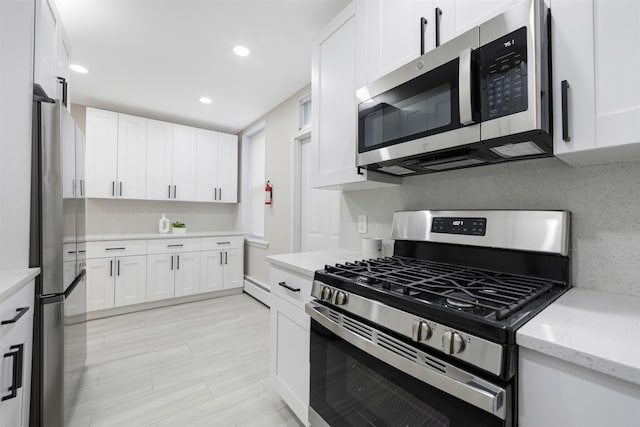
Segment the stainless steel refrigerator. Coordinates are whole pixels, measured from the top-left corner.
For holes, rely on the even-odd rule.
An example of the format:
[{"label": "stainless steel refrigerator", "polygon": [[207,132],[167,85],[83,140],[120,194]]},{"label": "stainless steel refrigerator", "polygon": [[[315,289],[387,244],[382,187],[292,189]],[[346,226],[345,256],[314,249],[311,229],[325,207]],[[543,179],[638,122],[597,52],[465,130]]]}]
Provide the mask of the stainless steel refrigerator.
[{"label": "stainless steel refrigerator", "polygon": [[84,181],[84,136],[75,123],[63,102],[51,100],[37,84],[34,89],[33,122],[30,265],[40,267],[42,272],[36,282],[36,306],[34,321],[33,373],[30,426],[63,427],[72,415],[70,411],[77,396],[77,390],[86,369],[86,287],[84,254],[85,216]]}]

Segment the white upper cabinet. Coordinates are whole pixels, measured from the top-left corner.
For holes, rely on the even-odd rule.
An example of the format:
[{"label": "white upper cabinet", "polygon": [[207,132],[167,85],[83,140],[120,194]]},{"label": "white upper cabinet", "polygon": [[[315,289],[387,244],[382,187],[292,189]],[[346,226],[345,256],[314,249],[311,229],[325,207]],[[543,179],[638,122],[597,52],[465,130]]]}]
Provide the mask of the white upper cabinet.
[{"label": "white upper cabinet", "polygon": [[[58,80],[58,76],[69,81],[69,66],[71,54],[71,49],[54,2],[53,0],[36,0],[35,22],[34,83],[39,84],[50,98],[63,100],[63,87]],[[69,108],[68,95],[67,97],[67,105]]]},{"label": "white upper cabinet", "polygon": [[86,160],[87,186],[86,193],[87,197],[140,199],[145,199],[147,119],[87,107],[87,145]]},{"label": "white upper cabinet", "polygon": [[640,80],[637,75],[640,68],[640,2],[629,0],[595,0],[594,18],[595,44],[595,86],[597,103],[596,108],[596,136],[599,147],[604,147],[640,143]]},{"label": "white upper cabinet", "polygon": [[218,190],[218,175],[217,171],[218,159],[218,132],[198,128],[196,137],[197,141],[197,165],[196,170],[197,174],[196,187],[196,200],[201,201],[216,201]]},{"label": "white upper cabinet", "polygon": [[237,202],[238,160],[238,141],[237,136],[203,129],[197,129],[197,166],[196,201],[224,202],[233,203]]},{"label": "white upper cabinet", "polygon": [[624,0],[551,0],[552,17],[554,106],[554,152],[559,158],[572,165],[587,165],[640,159],[640,82],[636,75],[640,65],[640,49],[630,41],[640,39],[640,2]]},{"label": "white upper cabinet", "polygon": [[[356,5],[356,25],[359,31],[365,30],[365,34],[361,37],[365,45],[366,84],[392,71],[422,54],[422,48],[426,52],[435,47],[435,35],[434,4],[433,0],[357,0]],[[359,26],[363,18],[366,22]]]},{"label": "white upper cabinet", "polygon": [[314,169],[314,179],[313,186],[332,189],[363,188],[372,188],[380,185],[378,181],[400,183],[397,178],[358,169],[356,165],[356,122],[357,116],[355,90],[364,84],[364,78],[356,75],[356,65],[361,58],[356,47],[356,24],[355,7],[353,3],[348,6],[322,30],[312,50],[312,98],[314,103],[312,125],[312,147],[317,154],[312,165]]},{"label": "white upper cabinet", "polygon": [[52,0],[36,0],[36,7],[35,47],[34,74],[34,82],[41,86],[49,97],[53,97],[57,94],[56,65],[56,58],[58,15]]},{"label": "white upper cabinet", "polygon": [[172,194],[174,200],[192,201],[196,199],[196,128],[173,124],[173,145]]},{"label": "white upper cabinet", "polygon": [[86,197],[86,167],[85,163],[86,153],[86,140],[85,136],[77,124],[75,127],[75,148],[76,152],[75,154],[76,166],[75,170],[76,180],[76,197]]},{"label": "white upper cabinet", "polygon": [[435,7],[439,9],[436,12],[439,21],[438,25],[440,32],[440,45],[454,37],[465,32],[491,18],[503,12],[516,3],[516,0],[434,0]]},{"label": "white upper cabinet", "polygon": [[219,133],[218,146],[218,161],[217,165],[218,173],[218,184],[219,190],[218,197],[218,201],[230,203],[237,203],[238,181],[238,139],[237,135],[223,133]]},{"label": "white upper cabinet", "polygon": [[87,108],[86,121],[86,191],[87,197],[110,198],[115,197],[116,191],[118,155],[118,113],[91,108]]},{"label": "white upper cabinet", "polygon": [[173,156],[173,124],[154,120],[148,120],[147,141],[147,163],[146,186],[146,198],[154,200],[167,200],[173,198],[172,178]]},{"label": "white upper cabinet", "polygon": [[143,118],[122,114],[118,114],[118,152],[117,173],[118,181],[117,196],[121,198],[132,199],[144,199],[146,190],[146,164],[147,130],[147,120]]}]

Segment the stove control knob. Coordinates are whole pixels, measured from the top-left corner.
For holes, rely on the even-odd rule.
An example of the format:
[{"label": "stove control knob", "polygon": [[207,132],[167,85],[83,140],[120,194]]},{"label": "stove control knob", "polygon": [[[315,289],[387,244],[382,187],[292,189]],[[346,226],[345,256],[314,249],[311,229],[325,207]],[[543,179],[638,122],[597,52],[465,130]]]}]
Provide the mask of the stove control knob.
[{"label": "stove control knob", "polygon": [[464,350],[464,341],[462,337],[458,332],[448,331],[444,333],[442,340],[443,344],[443,349],[446,354],[451,354],[451,355],[459,353]]},{"label": "stove control knob", "polygon": [[333,292],[331,288],[324,286],[326,287],[322,287],[321,292],[321,300],[330,302],[333,295]]},{"label": "stove control knob", "polygon": [[338,305],[343,305],[347,303],[348,298],[346,293],[338,290],[335,296],[335,304]]},{"label": "stove control knob", "polygon": [[412,328],[412,339],[417,342],[424,341],[428,340],[431,336],[432,331],[428,324],[424,321],[414,321]]}]

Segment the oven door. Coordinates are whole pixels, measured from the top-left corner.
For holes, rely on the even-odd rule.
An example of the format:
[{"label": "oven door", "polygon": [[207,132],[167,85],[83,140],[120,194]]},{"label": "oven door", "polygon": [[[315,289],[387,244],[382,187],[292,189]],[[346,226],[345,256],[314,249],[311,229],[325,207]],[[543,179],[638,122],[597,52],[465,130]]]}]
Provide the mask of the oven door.
[{"label": "oven door", "polygon": [[479,47],[479,31],[476,27],[387,75],[356,91],[358,102],[358,166],[365,166],[392,160],[463,146],[480,140],[480,119],[474,90],[477,86],[478,73],[475,50]]},{"label": "oven door", "polygon": [[396,426],[480,427],[511,426],[511,386],[500,387],[431,356],[388,334],[318,303],[311,302],[306,305],[306,311],[311,317],[310,384],[310,401],[309,420],[312,427]]}]

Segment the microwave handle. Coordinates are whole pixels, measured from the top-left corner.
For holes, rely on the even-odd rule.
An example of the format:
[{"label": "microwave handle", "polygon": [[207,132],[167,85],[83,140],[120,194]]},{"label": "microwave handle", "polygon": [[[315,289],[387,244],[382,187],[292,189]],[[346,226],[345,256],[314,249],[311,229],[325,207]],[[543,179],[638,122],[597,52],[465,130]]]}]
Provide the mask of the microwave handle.
[{"label": "microwave handle", "polygon": [[472,112],[472,87],[471,89],[472,80],[471,69],[472,63],[471,59],[472,49],[468,48],[460,52],[459,61],[459,107],[460,123],[463,125],[468,125],[474,123]]}]

